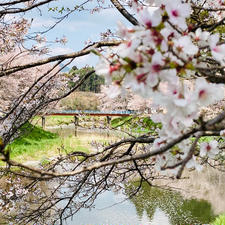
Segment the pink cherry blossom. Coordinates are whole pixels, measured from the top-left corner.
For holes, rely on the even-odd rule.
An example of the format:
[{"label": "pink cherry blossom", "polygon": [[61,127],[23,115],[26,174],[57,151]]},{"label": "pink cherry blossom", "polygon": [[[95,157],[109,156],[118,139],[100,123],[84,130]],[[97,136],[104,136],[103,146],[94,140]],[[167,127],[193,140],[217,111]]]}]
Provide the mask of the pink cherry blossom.
[{"label": "pink cherry blossom", "polygon": [[[97,69],[103,70],[105,76],[109,76],[108,81],[120,78],[118,81],[120,86],[126,88],[143,97],[148,98],[152,98],[153,104],[157,106],[164,112],[156,116],[152,116],[153,121],[162,123],[162,128],[157,130],[159,138],[154,141],[153,149],[158,149],[166,143],[180,136],[189,130],[200,116],[201,108],[215,103],[224,98],[224,85],[208,83],[205,78],[196,78],[196,74],[201,72],[196,68],[204,67],[207,69],[208,65],[202,59],[211,52],[213,58],[222,64],[224,63],[224,44],[219,44],[219,34],[210,35],[210,33],[199,28],[193,33],[187,29],[186,19],[190,16],[191,8],[189,3],[184,3],[179,0],[168,0],[166,1],[158,0],[153,2],[149,0],[144,7],[136,1],[134,9],[138,14],[139,21],[141,25],[136,25],[131,29],[124,26],[120,26],[121,38],[126,39],[123,43],[113,49],[118,57],[114,61],[106,62],[106,71],[104,65]],[[156,171],[160,169],[185,158],[190,150],[191,144],[186,145],[183,141],[180,148],[183,155],[174,156],[166,153],[155,159]],[[201,168],[196,157],[192,157],[186,165],[187,168],[195,168],[199,171]],[[189,82],[186,78],[190,79],[195,78]],[[158,15],[157,19],[154,15]],[[155,6],[155,8],[150,7]]]},{"label": "pink cherry blossom", "polygon": [[209,38],[210,34],[210,33],[206,31],[202,31],[202,29],[200,28],[198,28],[195,33],[195,41],[205,41]]}]

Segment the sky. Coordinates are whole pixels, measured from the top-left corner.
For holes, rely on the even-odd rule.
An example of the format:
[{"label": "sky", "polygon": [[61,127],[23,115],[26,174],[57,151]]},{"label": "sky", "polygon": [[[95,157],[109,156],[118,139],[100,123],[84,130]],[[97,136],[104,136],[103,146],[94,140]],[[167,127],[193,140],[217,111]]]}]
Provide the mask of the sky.
[{"label": "sky", "polygon": [[[75,12],[56,26],[55,28],[44,34],[48,41],[54,41],[57,36],[60,40],[64,35],[68,41],[65,45],[59,44],[53,44],[45,43],[50,49],[51,51],[49,55],[56,55],[68,53],[81,50],[85,45],[85,41],[91,40],[92,41],[100,41],[100,32],[105,32],[108,28],[115,32],[117,28],[117,22],[120,21],[128,25],[128,23],[120,14],[115,8],[101,10],[100,12],[96,12],[92,14],[87,11]],[[40,10],[34,10],[26,14],[26,18],[30,21],[32,21],[31,32],[42,31],[46,30],[49,26],[53,25],[56,21],[54,17],[60,17],[61,13],[49,11],[49,7],[53,8],[55,6],[62,7],[60,6],[69,7],[71,10],[79,1],[69,0],[58,0],[58,1],[47,6],[41,7]],[[94,66],[97,61],[97,57],[93,55],[91,56],[85,56],[78,58],[69,66],[70,68],[75,65],[80,68],[86,65]],[[96,1],[92,1],[92,3],[86,6],[90,9],[96,6]],[[107,2],[105,5],[108,6]],[[27,43],[28,45],[31,43]]]}]

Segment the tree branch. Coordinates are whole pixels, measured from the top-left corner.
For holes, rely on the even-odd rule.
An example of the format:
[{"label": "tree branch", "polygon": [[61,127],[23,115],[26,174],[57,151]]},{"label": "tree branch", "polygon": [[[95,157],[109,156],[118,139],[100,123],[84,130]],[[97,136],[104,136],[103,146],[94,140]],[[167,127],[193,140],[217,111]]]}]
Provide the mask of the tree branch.
[{"label": "tree branch", "polygon": [[129,13],[120,3],[118,0],[110,0],[112,3],[116,8],[128,21],[134,25],[139,25],[139,24],[136,18]]},{"label": "tree branch", "polygon": [[83,50],[76,52],[68,54],[60,55],[55,56],[51,57],[41,60],[37,61],[32,63],[26,64],[19,66],[12,67],[8,69],[3,70],[3,68],[0,72],[0,77],[1,77],[14,73],[18,71],[21,71],[25,69],[31,68],[42,65],[50,63],[56,61],[62,60],[75,58],[83,56],[89,54],[94,50],[97,48],[104,47],[116,46],[120,44],[122,42],[116,41],[109,41],[107,42],[100,42],[94,43],[91,47],[87,48],[84,48]]},{"label": "tree branch", "polygon": [[[19,13],[26,12],[33,9],[38,7],[42,5],[44,5],[53,1],[56,1],[54,0],[47,0],[40,2],[36,4],[34,4],[25,8],[21,8],[15,9],[11,8],[3,10],[0,11],[0,16],[8,14],[15,14]],[[14,1],[17,2],[19,1]]]}]

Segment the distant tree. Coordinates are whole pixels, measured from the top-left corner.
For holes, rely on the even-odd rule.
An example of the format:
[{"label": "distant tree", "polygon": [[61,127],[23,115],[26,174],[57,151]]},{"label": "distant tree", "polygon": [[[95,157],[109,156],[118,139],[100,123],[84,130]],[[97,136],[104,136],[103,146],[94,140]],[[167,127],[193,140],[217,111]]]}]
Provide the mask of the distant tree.
[{"label": "distant tree", "polygon": [[[103,76],[99,76],[95,73],[94,73],[87,79],[86,79],[78,89],[78,91],[92,92],[99,93],[100,91],[100,86],[105,83],[105,80]],[[78,76],[79,78],[83,78],[87,72],[91,71],[95,68],[91,67],[86,67],[79,69],[75,66],[70,70],[69,74],[73,76]],[[74,82],[70,82],[70,83],[73,87],[74,83]]]}]

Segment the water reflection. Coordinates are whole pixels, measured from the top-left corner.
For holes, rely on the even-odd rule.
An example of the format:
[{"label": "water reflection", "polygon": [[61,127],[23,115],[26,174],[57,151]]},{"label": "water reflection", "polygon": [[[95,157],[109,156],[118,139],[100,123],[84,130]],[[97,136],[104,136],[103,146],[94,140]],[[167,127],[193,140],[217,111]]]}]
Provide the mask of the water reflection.
[{"label": "water reflection", "polygon": [[[207,201],[201,200],[192,199],[188,200],[183,198],[179,193],[152,187],[145,183],[144,183],[140,192],[130,200],[135,206],[138,215],[140,219],[146,211],[149,220],[153,220],[155,211],[159,208],[168,216],[170,223],[174,225],[181,224],[208,223],[213,220],[214,214],[211,205]],[[133,183],[126,187],[127,194],[129,190],[133,188],[132,186],[138,184]]]},{"label": "water reflection", "polygon": [[143,216],[142,214],[141,224],[144,225],[171,225],[170,220],[169,222],[169,218],[160,208],[156,208],[156,209],[154,213],[153,218],[150,222],[149,219],[146,212],[144,212]]},{"label": "water reflection", "polygon": [[[119,224],[128,225],[148,225],[160,224],[164,225],[171,224],[169,225],[186,224],[206,224],[213,220],[214,214],[211,204],[204,200],[200,200],[192,199],[186,200],[178,193],[150,187],[146,184],[143,185],[141,191],[133,198],[119,204],[116,204],[129,196],[129,192],[133,187],[139,185],[131,182],[125,189],[125,193],[106,192],[100,195],[95,202],[96,208],[91,210],[83,209],[76,214],[72,219],[67,220],[68,225],[88,225],[86,224],[97,225],[115,225]],[[85,129],[84,131],[80,130],[78,133],[79,138],[88,136],[90,138],[93,134],[93,140],[97,136],[105,138],[107,137],[107,133],[103,130],[96,131],[88,133]],[[73,134],[73,127],[68,127],[68,129],[51,129],[51,131],[59,133],[60,136],[67,136]],[[194,179],[196,179],[195,175]]]},{"label": "water reflection", "polygon": [[154,213],[152,221],[151,220],[150,225],[158,225],[160,224],[165,225],[171,225],[170,220],[169,222],[169,218],[160,208],[156,208],[155,213]]},{"label": "water reflection", "polygon": [[108,191],[100,195],[95,202],[95,208],[91,210],[85,209],[80,210],[73,218],[66,221],[68,225],[100,225],[117,225],[121,224],[126,225],[166,225],[189,224],[204,224],[208,223],[214,219],[214,215],[210,204],[206,201],[193,199],[189,200],[184,200],[180,194],[178,193],[151,187],[146,184],[143,185],[141,191],[136,196],[129,200],[124,201],[128,196],[131,189],[138,184],[136,183],[132,183],[125,187],[125,193],[116,193]]}]

